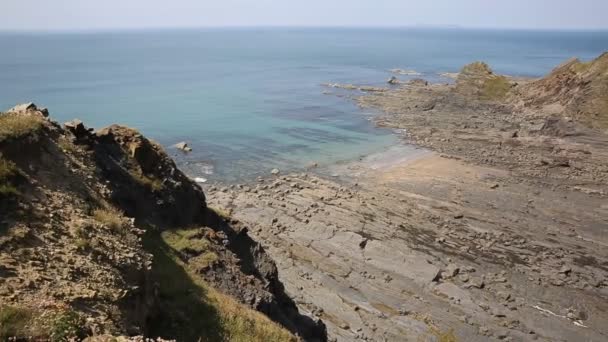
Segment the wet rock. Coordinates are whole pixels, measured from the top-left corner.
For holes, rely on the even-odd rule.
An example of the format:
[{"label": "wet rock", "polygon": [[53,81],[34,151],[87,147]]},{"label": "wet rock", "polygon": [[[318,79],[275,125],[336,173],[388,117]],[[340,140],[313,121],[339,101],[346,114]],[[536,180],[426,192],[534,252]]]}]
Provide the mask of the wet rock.
[{"label": "wet rock", "polygon": [[174,147],[182,151],[187,152],[191,152],[192,150],[193,149],[189,147],[187,142],[180,142],[176,144],[175,143]]},{"label": "wet rock", "polygon": [[271,170],[271,174],[274,175],[278,175],[280,174],[280,170],[276,168],[275,168]]}]

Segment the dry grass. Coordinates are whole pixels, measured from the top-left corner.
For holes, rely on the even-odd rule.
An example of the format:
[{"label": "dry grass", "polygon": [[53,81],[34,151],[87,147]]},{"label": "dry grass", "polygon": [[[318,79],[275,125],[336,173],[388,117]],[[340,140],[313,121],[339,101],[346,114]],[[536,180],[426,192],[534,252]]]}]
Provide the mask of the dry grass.
[{"label": "dry grass", "polygon": [[7,196],[14,195],[18,194],[18,190],[12,183],[12,179],[17,176],[19,171],[14,163],[10,161],[5,159],[0,155],[0,196]]},{"label": "dry grass", "polygon": [[40,130],[43,126],[43,118],[31,115],[5,114],[0,114],[0,142],[9,139],[15,139]]},{"label": "dry grass", "polygon": [[124,225],[124,214],[120,211],[112,207],[108,208],[104,208],[96,209],[93,212],[93,217],[99,222],[103,224],[115,232],[122,232]]},{"label": "dry grass", "polygon": [[62,341],[81,340],[84,336],[82,328],[84,324],[82,317],[75,312],[69,309],[46,311],[40,311],[27,308],[12,306],[0,306],[0,341],[6,341],[12,339],[18,340],[53,341]]},{"label": "dry grass", "polygon": [[229,220],[231,216],[232,213],[231,210],[227,210],[223,208],[213,208],[209,207],[208,209],[215,213],[218,216],[225,220]]},{"label": "dry grass", "polygon": [[30,310],[9,306],[0,307],[0,340],[5,341],[12,337],[21,336],[29,336],[31,333],[28,327],[28,323],[32,318],[32,313]]}]

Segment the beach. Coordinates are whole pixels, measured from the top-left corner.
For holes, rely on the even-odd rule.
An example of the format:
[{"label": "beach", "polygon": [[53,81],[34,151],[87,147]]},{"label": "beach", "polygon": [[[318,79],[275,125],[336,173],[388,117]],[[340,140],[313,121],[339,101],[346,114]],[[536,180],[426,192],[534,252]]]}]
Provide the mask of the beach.
[{"label": "beach", "polygon": [[[334,168],[329,174],[311,172],[267,177],[250,184],[206,188],[210,206],[221,208],[241,223],[277,263],[280,278],[301,310],[324,321],[333,340],[421,340],[485,341],[489,338],[518,341],[541,340],[602,340],[606,334],[606,280],[608,207],[606,136],[601,129],[591,129],[571,120],[552,116],[544,110],[505,97],[488,101],[482,93],[470,93],[469,84],[463,80],[455,85],[413,83],[391,91],[370,93],[356,99],[361,106],[383,109],[377,124],[406,132],[402,139],[419,147],[399,146]],[[531,91],[536,79],[529,79],[511,90]]]}]

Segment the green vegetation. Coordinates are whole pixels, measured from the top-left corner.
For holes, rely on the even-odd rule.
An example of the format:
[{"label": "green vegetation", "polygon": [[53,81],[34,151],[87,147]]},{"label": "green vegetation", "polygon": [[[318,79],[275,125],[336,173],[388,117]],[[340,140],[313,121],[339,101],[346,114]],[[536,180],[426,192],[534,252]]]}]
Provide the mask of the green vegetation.
[{"label": "green vegetation", "polygon": [[13,185],[12,180],[17,176],[19,171],[14,163],[10,161],[5,159],[0,155],[0,197],[2,197],[19,194],[17,188]]},{"label": "green vegetation", "polygon": [[124,225],[124,214],[120,211],[112,207],[100,209],[95,209],[93,212],[93,217],[99,222],[105,225],[113,231],[116,232],[122,232]]},{"label": "green vegetation", "polygon": [[0,306],[0,340],[5,341],[15,337],[19,340],[33,338],[33,340],[40,340],[58,342],[80,340],[84,337],[84,332],[82,328],[84,324],[82,317],[72,310],[50,311],[39,312],[28,308],[22,308],[11,306]]},{"label": "green vegetation", "polygon": [[142,186],[147,188],[154,192],[161,191],[164,187],[162,183],[159,179],[152,177],[147,176],[141,173],[143,172],[140,171],[130,171],[131,176],[136,182]]},{"label": "green vegetation", "polygon": [[32,315],[31,311],[25,309],[8,306],[0,307],[0,340],[5,341],[11,337],[20,336],[29,336],[28,326],[28,322],[32,319]]},{"label": "green vegetation", "polygon": [[494,74],[489,66],[489,65],[484,62],[478,61],[477,61],[470,64],[466,65],[462,68],[461,73],[467,75],[477,75],[481,76],[485,75],[489,75]]},{"label": "green vegetation", "polygon": [[153,276],[160,283],[160,306],[159,314],[153,321],[151,334],[180,341],[267,341],[298,341],[293,335],[257,311],[252,310],[237,302],[231,297],[223,294],[208,285],[195,271],[196,266],[183,263],[178,255],[179,250],[196,250],[202,252],[201,259],[210,258],[205,251],[209,245],[204,239],[202,243],[194,242],[202,239],[201,229],[168,231],[160,234],[146,236],[145,243],[147,249],[154,254]]},{"label": "green vegetation", "polygon": [[201,229],[189,229],[187,230],[183,230],[167,231],[162,234],[163,239],[175,250],[179,252],[184,252],[192,254],[200,254],[207,251],[210,246],[210,242],[202,238]]},{"label": "green vegetation", "polygon": [[84,321],[80,315],[73,311],[69,310],[55,316],[51,323],[50,332],[51,341],[70,341],[81,340],[84,336],[82,329],[84,325]]},{"label": "green vegetation", "polygon": [[481,99],[486,100],[498,100],[502,99],[506,96],[510,89],[511,85],[507,78],[503,76],[493,76],[486,79],[483,84],[480,95]]},{"label": "green vegetation", "polygon": [[0,142],[9,139],[18,138],[37,131],[41,129],[43,125],[43,118],[32,115],[24,115],[12,114],[0,114]]}]

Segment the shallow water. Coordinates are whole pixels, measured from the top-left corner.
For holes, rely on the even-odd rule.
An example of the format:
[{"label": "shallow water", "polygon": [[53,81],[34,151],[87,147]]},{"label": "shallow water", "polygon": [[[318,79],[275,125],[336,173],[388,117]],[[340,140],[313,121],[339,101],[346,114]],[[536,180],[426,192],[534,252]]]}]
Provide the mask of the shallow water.
[{"label": "shallow water", "polygon": [[[570,56],[592,59],[608,47],[608,32],[552,32],[404,29],[219,29],[78,33],[0,33],[0,108],[5,109],[17,103],[32,101],[49,108],[54,118],[61,122],[77,117],[94,127],[120,123],[135,127],[167,147],[183,169],[194,176],[227,181],[252,177],[276,167],[284,170],[299,169],[314,161],[322,165],[353,159],[382,150],[398,141],[391,131],[374,128],[368,119],[373,113],[362,112],[346,97],[333,96],[340,91],[323,88],[320,83],[348,83],[382,85],[391,74],[390,69],[408,70],[407,75],[396,75],[403,80],[414,77],[412,70],[434,81],[449,81],[438,76],[441,72],[455,72],[463,65],[474,60],[485,60],[499,72],[513,75],[540,76]],[[182,140],[188,141],[195,152],[185,155],[168,147]]]}]

